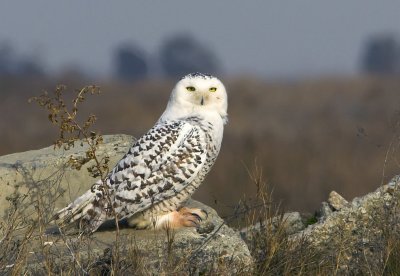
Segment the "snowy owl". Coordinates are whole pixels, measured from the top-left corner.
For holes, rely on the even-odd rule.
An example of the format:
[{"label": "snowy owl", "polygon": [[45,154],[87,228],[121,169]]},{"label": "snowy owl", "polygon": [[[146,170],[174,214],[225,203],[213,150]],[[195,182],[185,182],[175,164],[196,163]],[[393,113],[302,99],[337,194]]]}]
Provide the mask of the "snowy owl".
[{"label": "snowy owl", "polygon": [[128,225],[139,229],[150,228],[156,229],[168,227],[172,228],[189,227],[196,227],[207,214],[201,209],[182,207],[183,203],[192,195],[202,182],[210,170],[218,155],[222,141],[224,125],[227,121],[227,94],[224,86],[220,80],[210,75],[199,73],[192,73],[182,78],[173,89],[166,109],[153,128],[135,142],[129,150],[113,169],[106,178],[110,199],[109,201],[101,188],[101,180],[95,183],[93,187],[55,215],[55,219],[58,225],[62,227],[77,222],[86,232],[94,232],[103,222],[114,218],[113,209],[118,219],[127,219]]}]

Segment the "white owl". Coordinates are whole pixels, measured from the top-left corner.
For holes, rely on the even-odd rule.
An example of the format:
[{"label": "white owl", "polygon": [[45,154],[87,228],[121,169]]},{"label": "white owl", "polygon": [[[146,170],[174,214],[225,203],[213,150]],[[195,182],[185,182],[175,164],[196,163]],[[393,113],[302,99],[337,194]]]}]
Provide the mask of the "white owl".
[{"label": "white owl", "polygon": [[[106,196],[100,180],[89,190],[55,215],[56,222],[62,227],[78,221],[87,232],[93,232],[105,221],[114,218],[113,208],[119,220],[126,218],[130,226],[138,228],[160,228],[169,227],[173,228],[198,226],[199,222],[206,217],[206,213],[202,210],[182,206],[201,184],[217,158],[222,141],[224,125],[227,121],[227,95],[224,85],[214,76],[198,73],[192,73],[182,78],[176,85],[172,92],[166,109],[154,127],[139,139],[135,143],[109,174],[106,180],[110,199]],[[111,201],[113,206],[109,206]]]}]

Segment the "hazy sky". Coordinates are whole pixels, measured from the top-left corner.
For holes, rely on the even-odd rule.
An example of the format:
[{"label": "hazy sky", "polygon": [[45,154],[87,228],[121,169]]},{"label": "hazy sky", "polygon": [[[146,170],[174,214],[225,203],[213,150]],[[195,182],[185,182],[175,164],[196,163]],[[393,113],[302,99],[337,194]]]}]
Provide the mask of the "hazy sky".
[{"label": "hazy sky", "polygon": [[400,34],[400,0],[337,0],[333,1],[313,0],[240,1],[228,0],[172,1],[160,0],[125,1],[95,0],[67,0],[63,1],[47,0],[22,1],[14,0],[0,0],[0,41],[10,41],[15,47],[17,53],[38,55],[41,60],[53,70],[66,65],[79,64],[89,71],[104,73],[110,72],[112,64],[112,51],[118,44],[129,41],[142,46],[149,55],[156,55],[163,40],[169,36],[181,32],[191,32],[198,40],[212,48],[220,60],[226,73],[255,73],[265,76],[279,76],[303,74],[344,74],[357,72],[362,44],[369,35],[377,32],[388,31]]}]

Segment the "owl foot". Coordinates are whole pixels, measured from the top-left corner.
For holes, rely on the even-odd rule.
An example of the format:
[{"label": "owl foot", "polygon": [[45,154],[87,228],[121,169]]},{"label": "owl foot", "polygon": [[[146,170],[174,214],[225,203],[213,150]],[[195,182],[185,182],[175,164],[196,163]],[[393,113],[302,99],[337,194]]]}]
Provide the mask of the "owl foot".
[{"label": "owl foot", "polygon": [[177,218],[176,224],[180,227],[198,227],[201,221],[207,219],[208,215],[206,211],[202,209],[196,208],[191,208],[183,207],[178,210],[177,213],[178,214],[176,220]]},{"label": "owl foot", "polygon": [[160,229],[161,228],[170,228],[175,229],[185,227],[198,227],[203,220],[207,219],[208,215],[206,211],[198,208],[193,208],[183,207],[178,210],[167,214],[163,216],[157,221],[156,228]]}]

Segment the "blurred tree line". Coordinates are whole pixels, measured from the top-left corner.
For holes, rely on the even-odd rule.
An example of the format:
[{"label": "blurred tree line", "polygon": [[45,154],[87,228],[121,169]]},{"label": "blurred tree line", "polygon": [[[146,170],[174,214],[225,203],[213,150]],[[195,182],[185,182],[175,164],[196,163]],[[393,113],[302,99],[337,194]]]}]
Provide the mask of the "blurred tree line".
[{"label": "blurred tree line", "polygon": [[363,72],[370,74],[391,75],[400,74],[400,40],[396,35],[384,33],[385,34],[377,34],[370,37],[365,44],[362,59],[362,68]]},{"label": "blurred tree line", "polygon": [[[156,55],[150,55],[137,45],[132,43],[125,43],[120,45],[114,50],[113,57],[113,72],[114,76],[122,80],[131,81],[149,78],[158,75],[162,75],[173,78],[180,77],[190,72],[204,72],[214,74],[219,71],[218,60],[213,51],[189,34],[180,34],[170,37],[164,41]],[[33,56],[20,57],[15,54],[12,45],[3,42],[0,46],[0,76],[32,76],[45,75],[44,66]],[[80,72],[79,68],[75,68],[76,72]]]},{"label": "blurred tree line", "polygon": [[20,76],[39,76],[44,75],[43,67],[39,61],[35,56],[26,56],[20,57],[15,54],[11,45],[7,43],[2,43],[0,46],[0,75],[13,76],[15,75]]},{"label": "blurred tree line", "polygon": [[[204,72],[212,74],[216,74],[221,70],[218,59],[212,50],[189,34],[177,34],[166,39],[156,54],[150,54],[133,43],[125,43],[120,45],[114,50],[113,57],[113,75],[121,80],[132,81],[149,78],[156,76],[165,76],[173,78],[181,77],[189,72]],[[363,45],[361,60],[361,72],[369,74],[378,74],[383,75],[392,74],[400,74],[400,42],[399,37],[394,34],[382,33],[378,33],[370,37]],[[10,44],[4,43],[0,44],[0,76],[41,76],[45,75],[44,65],[33,55],[23,57],[16,55]]]},{"label": "blurred tree line", "polygon": [[152,61],[145,52],[134,45],[130,44],[123,45],[117,48],[114,55],[114,63],[116,76],[124,80],[133,80],[146,78],[154,74],[157,70],[168,77],[174,78],[183,76],[189,72],[204,72],[214,74],[220,69],[218,66],[218,60],[212,51],[200,42],[190,35],[186,34],[181,34],[170,37],[161,45],[158,58]]}]

